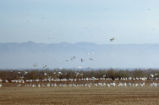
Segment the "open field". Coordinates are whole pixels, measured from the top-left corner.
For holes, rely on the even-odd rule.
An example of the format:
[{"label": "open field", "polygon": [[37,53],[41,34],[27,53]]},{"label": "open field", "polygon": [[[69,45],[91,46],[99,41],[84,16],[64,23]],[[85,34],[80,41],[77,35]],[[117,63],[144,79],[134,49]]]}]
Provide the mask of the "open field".
[{"label": "open field", "polygon": [[39,88],[19,87],[2,87],[4,88],[0,88],[0,105],[7,104],[5,105],[11,104],[22,105],[36,105],[64,105],[159,105],[159,88],[157,87],[135,87],[137,88],[131,87],[114,87],[110,88],[104,87],[93,87],[89,88],[83,87],[71,87],[59,88],[61,87],[55,88],[52,87],[48,88]]}]

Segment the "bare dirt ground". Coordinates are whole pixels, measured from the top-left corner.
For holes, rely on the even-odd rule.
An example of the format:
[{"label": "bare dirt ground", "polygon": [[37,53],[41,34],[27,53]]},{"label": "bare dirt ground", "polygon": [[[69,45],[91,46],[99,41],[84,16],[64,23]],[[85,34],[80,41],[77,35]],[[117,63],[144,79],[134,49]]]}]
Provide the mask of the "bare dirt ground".
[{"label": "bare dirt ground", "polygon": [[11,105],[159,105],[159,88],[143,87],[135,87],[137,88],[131,87],[110,87],[112,88],[104,87],[93,87],[91,88],[79,87],[51,88],[41,88],[21,87],[2,87],[4,88],[0,88],[0,105],[6,105],[10,104]]}]

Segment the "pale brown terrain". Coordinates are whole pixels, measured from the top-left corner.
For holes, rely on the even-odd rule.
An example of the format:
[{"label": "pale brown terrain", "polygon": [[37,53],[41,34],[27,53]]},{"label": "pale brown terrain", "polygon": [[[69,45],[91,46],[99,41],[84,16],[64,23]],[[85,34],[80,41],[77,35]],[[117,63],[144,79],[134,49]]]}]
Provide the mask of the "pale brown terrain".
[{"label": "pale brown terrain", "polygon": [[9,105],[7,104],[14,105],[63,105],[159,105],[159,88],[157,87],[110,87],[112,88],[104,87],[90,87],[92,88],[84,87],[59,87],[41,88],[21,87],[3,87],[1,88],[0,89],[0,105]]}]

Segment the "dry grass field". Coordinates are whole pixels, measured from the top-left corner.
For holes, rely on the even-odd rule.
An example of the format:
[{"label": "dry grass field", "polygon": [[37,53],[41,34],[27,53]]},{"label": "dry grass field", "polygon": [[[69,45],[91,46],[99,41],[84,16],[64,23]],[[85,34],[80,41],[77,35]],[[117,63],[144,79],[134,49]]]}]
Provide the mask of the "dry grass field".
[{"label": "dry grass field", "polygon": [[4,88],[0,88],[0,105],[9,105],[7,104],[14,105],[159,105],[159,88],[143,87],[135,87],[137,88],[131,87],[114,87],[110,88],[104,87],[91,87],[93,88],[78,87],[52,88],[39,88],[19,87],[2,87]]}]

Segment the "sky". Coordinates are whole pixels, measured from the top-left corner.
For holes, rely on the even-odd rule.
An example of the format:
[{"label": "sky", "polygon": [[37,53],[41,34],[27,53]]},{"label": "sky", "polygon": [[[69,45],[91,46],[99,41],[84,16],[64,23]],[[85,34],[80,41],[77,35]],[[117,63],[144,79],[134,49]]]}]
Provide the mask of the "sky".
[{"label": "sky", "polygon": [[108,43],[112,43],[108,40],[113,37],[115,38],[114,44],[130,44],[159,43],[159,5],[158,7],[159,1],[157,0],[0,0],[0,42],[24,42],[31,41],[41,43],[54,43],[67,42],[71,43],[84,42],[89,42],[103,44]]}]

